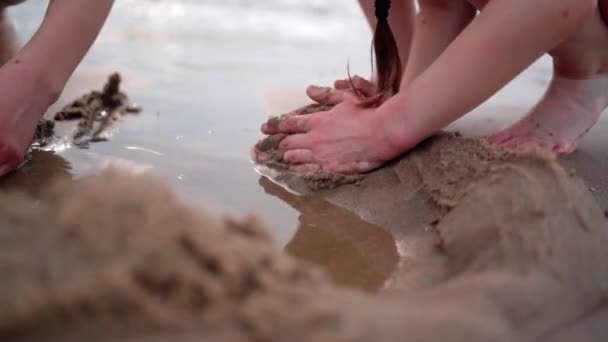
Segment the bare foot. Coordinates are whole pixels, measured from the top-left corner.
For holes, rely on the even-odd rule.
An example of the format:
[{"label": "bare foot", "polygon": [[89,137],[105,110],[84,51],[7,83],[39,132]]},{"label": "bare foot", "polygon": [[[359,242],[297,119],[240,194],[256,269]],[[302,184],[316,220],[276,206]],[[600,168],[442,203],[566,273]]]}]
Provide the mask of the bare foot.
[{"label": "bare foot", "polygon": [[578,32],[550,52],[554,60],[554,77],[545,94],[538,104],[524,117],[510,127],[488,138],[489,142],[500,147],[510,149],[527,149],[533,147],[539,147],[557,154],[568,154],[574,152],[583,136],[594,126],[603,110],[608,106],[608,27],[600,12],[601,8],[608,9],[608,0],[599,0],[600,6]]},{"label": "bare foot", "polygon": [[580,140],[593,126],[597,121],[601,113],[608,104],[608,74],[598,74],[586,80],[570,79],[558,76],[554,78],[542,100],[524,117],[512,126],[490,137],[489,142],[503,148],[512,149],[526,149],[536,147],[551,151],[557,154],[568,154],[575,151]]}]

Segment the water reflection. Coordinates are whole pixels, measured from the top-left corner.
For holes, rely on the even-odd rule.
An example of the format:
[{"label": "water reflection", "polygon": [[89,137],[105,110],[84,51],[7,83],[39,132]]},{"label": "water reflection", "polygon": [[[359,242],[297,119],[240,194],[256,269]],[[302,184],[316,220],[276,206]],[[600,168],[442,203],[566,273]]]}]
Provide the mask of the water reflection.
[{"label": "water reflection", "polygon": [[335,283],[346,286],[350,286],[372,291],[380,290],[399,264],[399,257],[395,241],[390,233],[379,227],[366,222],[351,212],[336,206],[317,196],[298,196],[291,193],[262,176],[259,182],[267,193],[277,197],[301,213],[298,218],[299,225],[295,234],[285,248],[286,252],[299,258],[321,266]]}]

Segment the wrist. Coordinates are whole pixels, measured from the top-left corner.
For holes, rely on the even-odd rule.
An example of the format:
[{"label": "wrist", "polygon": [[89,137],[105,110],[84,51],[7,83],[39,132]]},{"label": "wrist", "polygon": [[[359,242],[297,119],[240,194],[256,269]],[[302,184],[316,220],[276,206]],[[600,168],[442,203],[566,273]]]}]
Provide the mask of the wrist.
[{"label": "wrist", "polygon": [[421,131],[416,129],[416,122],[415,118],[408,114],[408,103],[404,96],[400,93],[392,97],[380,106],[376,115],[382,116],[382,119],[378,121],[384,123],[381,129],[384,137],[384,142],[395,155],[400,154],[412,148],[425,138],[420,135]]},{"label": "wrist", "polygon": [[45,65],[45,63],[35,62],[25,56],[18,54],[3,66],[9,68],[16,74],[21,82],[25,82],[30,85],[33,92],[35,92],[37,97],[45,102],[49,106],[56,102],[64,88],[65,84],[55,73],[52,66]]}]

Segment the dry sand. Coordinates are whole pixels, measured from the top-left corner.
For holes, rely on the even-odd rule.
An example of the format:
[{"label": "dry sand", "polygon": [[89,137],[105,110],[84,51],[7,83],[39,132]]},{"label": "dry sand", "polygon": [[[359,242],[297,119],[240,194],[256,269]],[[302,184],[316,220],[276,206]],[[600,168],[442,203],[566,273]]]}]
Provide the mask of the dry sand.
[{"label": "dry sand", "polygon": [[[581,182],[544,154],[507,155],[488,149],[477,141],[452,135],[443,135],[430,140],[395,163],[367,176],[361,183],[315,193],[317,197],[361,214],[368,222],[381,222],[393,232],[415,231],[420,237],[419,262],[402,266],[395,273],[391,290],[375,295],[336,287],[313,267],[277,251],[265,229],[254,220],[213,219],[184,206],[158,180],[111,172],[98,177],[52,185],[34,197],[22,194],[4,195],[0,201],[0,268],[4,273],[0,298],[0,339],[10,341],[190,341],[194,340],[313,341],[520,341],[590,334],[575,323],[601,307],[608,297],[608,234],[604,214]],[[573,328],[561,333],[571,323]]]}]

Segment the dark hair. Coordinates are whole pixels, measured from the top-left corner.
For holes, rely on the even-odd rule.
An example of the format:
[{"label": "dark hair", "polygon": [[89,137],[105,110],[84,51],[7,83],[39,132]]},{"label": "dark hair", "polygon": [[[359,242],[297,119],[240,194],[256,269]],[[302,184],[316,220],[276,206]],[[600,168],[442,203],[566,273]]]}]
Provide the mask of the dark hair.
[{"label": "dark hair", "polygon": [[397,44],[392,31],[388,22],[389,11],[391,6],[391,0],[375,0],[375,15],[377,19],[377,23],[372,42],[376,62],[377,84],[378,94],[371,96],[367,96],[359,92],[354,86],[351,81],[356,94],[361,100],[360,105],[367,107],[377,106],[395,94],[399,91],[403,70]]}]

